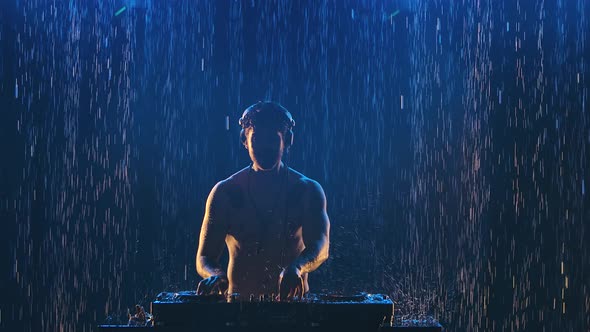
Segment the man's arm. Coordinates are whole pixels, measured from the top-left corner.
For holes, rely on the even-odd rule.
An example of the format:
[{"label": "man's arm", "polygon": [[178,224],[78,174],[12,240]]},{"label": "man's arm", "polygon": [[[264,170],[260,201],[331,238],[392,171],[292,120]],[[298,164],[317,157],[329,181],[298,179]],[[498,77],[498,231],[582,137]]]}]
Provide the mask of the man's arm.
[{"label": "man's arm", "polygon": [[228,202],[226,194],[223,189],[224,182],[220,181],[212,189],[207,199],[204,218],[202,224],[200,235],[199,245],[196,257],[196,265],[197,273],[205,279],[214,276],[225,276],[227,272],[219,265],[219,259],[223,251],[224,241],[227,229],[227,221]]},{"label": "man's arm", "polygon": [[321,186],[318,182],[311,180],[308,189],[307,199],[305,205],[305,216],[303,222],[302,231],[303,241],[305,245],[304,250],[291,264],[303,273],[308,273],[313,271],[319,267],[329,256],[329,236],[330,224],[327,212],[325,194]]},{"label": "man's arm", "polygon": [[297,258],[288,266],[282,271],[279,277],[279,297],[281,301],[286,300],[288,301],[294,297],[303,296],[306,291],[303,279],[301,274],[311,272],[318,268],[328,257],[329,253],[329,231],[330,225],[326,210],[326,200],[324,192],[321,186],[316,181],[310,180],[304,205],[304,218],[302,228],[302,235],[305,248]]}]

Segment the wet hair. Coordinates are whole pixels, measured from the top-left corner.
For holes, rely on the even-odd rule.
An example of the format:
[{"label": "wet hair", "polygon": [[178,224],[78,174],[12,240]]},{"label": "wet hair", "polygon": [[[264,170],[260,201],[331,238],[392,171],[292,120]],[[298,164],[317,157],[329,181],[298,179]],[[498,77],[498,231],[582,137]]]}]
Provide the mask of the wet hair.
[{"label": "wet hair", "polygon": [[267,101],[260,101],[246,108],[238,122],[242,128],[240,134],[240,139],[243,145],[246,140],[245,132],[247,128],[251,128],[257,126],[276,129],[283,132],[286,151],[288,152],[293,143],[293,133],[292,129],[295,125],[295,122],[288,110],[278,103]]},{"label": "wet hair", "polygon": [[257,126],[261,126],[278,129],[284,132],[291,130],[295,126],[295,122],[288,110],[278,103],[269,101],[260,101],[246,108],[239,120],[239,124],[244,130],[251,127]]}]

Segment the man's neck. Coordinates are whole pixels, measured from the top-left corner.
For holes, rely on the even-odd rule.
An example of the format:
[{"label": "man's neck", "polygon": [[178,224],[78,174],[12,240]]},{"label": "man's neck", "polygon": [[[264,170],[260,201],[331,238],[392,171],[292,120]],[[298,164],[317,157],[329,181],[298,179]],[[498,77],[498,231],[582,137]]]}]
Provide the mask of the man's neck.
[{"label": "man's neck", "polygon": [[259,179],[268,180],[266,179],[271,180],[277,177],[283,169],[285,167],[282,161],[280,161],[276,166],[270,169],[263,169],[259,167],[256,163],[253,163],[251,167],[254,178],[255,177]]}]

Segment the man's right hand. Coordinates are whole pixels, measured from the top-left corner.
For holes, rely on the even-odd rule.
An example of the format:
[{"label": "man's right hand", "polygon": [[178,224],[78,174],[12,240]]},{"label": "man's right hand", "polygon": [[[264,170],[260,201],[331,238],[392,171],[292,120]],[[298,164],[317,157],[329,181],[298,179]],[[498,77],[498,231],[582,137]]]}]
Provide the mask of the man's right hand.
[{"label": "man's right hand", "polygon": [[229,283],[227,277],[224,275],[217,275],[201,280],[199,283],[197,289],[197,295],[221,294],[225,293],[228,287]]}]

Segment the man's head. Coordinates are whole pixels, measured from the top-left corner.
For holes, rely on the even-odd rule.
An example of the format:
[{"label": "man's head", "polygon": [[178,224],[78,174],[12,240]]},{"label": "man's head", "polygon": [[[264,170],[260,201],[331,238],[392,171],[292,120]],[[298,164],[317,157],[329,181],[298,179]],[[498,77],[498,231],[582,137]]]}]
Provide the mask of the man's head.
[{"label": "man's head", "polygon": [[240,135],[241,141],[249,153],[251,159],[260,169],[269,170],[277,166],[281,161],[284,151],[288,151],[293,142],[293,135],[292,128],[296,125],[290,113],[284,107],[277,103],[268,101],[264,102],[260,101],[246,109],[240,118],[239,123],[242,128]]}]

